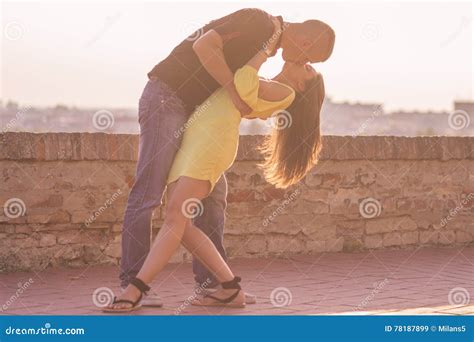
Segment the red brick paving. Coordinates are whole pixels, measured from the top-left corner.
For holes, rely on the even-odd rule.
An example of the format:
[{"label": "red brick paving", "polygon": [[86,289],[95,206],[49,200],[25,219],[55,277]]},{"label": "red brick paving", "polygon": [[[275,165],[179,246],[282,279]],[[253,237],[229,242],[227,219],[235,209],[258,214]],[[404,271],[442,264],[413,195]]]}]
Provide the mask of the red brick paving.
[{"label": "red brick paving", "polygon": [[[279,259],[237,259],[230,262],[235,273],[243,277],[243,285],[246,290],[258,296],[258,303],[241,309],[205,308],[184,305],[184,310],[179,310],[184,300],[193,294],[193,280],[190,264],[170,264],[153,283],[153,289],[163,297],[164,308],[143,308],[133,314],[140,315],[160,315],[187,314],[203,315],[212,314],[262,315],[359,314],[375,315],[380,314],[444,314],[453,315],[474,314],[474,303],[471,299],[474,295],[474,246],[469,247],[405,250],[389,250],[358,253],[330,253],[312,256],[301,256]],[[0,279],[0,305],[4,310],[1,314],[23,315],[34,314],[45,314],[54,315],[71,314],[75,315],[102,314],[92,301],[92,294],[96,288],[106,286],[118,292],[118,268],[114,266],[92,266],[75,269],[47,269],[40,272],[1,274]],[[280,307],[273,306],[270,296],[274,288],[284,288],[291,296],[291,301]],[[15,298],[15,294],[22,283],[26,282],[31,277],[33,283]],[[449,294],[454,288],[461,293],[449,302]]]}]

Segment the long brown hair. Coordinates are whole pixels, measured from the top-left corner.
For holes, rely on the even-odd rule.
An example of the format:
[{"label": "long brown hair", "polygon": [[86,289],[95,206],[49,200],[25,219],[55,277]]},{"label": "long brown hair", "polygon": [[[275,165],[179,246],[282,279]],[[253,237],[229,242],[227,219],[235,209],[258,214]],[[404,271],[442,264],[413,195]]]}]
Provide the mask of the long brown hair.
[{"label": "long brown hair", "polygon": [[317,73],[317,76],[308,81],[303,92],[296,92],[294,102],[285,110],[275,114],[273,118],[273,129],[271,135],[267,137],[261,147],[264,157],[264,162],[260,165],[263,169],[266,180],[278,188],[285,188],[299,181],[317,163],[322,146],[320,124],[320,113],[325,95],[324,81],[321,74]]}]

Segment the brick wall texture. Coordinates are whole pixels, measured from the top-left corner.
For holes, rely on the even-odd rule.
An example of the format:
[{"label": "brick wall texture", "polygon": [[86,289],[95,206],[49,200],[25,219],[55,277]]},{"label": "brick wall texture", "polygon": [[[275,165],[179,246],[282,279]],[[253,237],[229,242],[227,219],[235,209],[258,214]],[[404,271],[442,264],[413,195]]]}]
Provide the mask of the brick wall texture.
[{"label": "brick wall texture", "polygon": [[[237,161],[227,173],[229,188],[225,243],[230,257],[268,257],[329,252],[354,252],[371,249],[394,248],[416,248],[422,246],[448,246],[474,243],[474,137],[468,137],[324,137],[321,162],[297,185],[282,191],[266,183],[257,165],[261,159],[257,149],[261,136],[243,136],[241,140]],[[0,272],[19,270],[37,270],[50,267],[106,263],[118,264],[120,256],[121,224],[128,194],[133,183],[139,137],[132,135],[73,133],[42,134],[26,133],[5,133],[0,135],[0,230]],[[158,208],[154,214],[153,233],[157,232],[163,220],[163,209]],[[174,263],[189,260],[191,256],[181,248],[173,258]]]}]

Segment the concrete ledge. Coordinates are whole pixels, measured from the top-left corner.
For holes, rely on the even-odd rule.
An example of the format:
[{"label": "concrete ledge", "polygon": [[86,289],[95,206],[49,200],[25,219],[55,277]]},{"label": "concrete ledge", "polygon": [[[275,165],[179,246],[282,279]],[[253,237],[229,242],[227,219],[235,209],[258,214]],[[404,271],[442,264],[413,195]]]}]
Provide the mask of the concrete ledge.
[{"label": "concrete ledge", "polygon": [[[87,133],[47,133],[43,134],[27,133],[2,133],[0,137],[0,160],[36,160],[40,161],[69,160],[97,160],[120,161],[136,161],[138,148],[138,136],[125,134]],[[357,137],[345,136],[324,136],[323,140],[324,148],[320,159],[324,160],[433,160],[474,159],[474,153],[472,149],[474,145],[474,137],[405,137],[383,136],[361,136]],[[241,138],[237,161],[244,161],[261,160],[261,156],[255,147],[263,140],[264,136],[242,136]]]}]

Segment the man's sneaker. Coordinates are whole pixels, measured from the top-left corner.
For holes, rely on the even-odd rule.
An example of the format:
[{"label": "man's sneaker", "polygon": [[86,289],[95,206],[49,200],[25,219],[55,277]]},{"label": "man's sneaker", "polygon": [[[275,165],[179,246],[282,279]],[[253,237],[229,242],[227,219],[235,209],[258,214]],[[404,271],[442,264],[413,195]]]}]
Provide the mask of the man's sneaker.
[{"label": "man's sneaker", "polygon": [[154,293],[150,293],[145,295],[144,294],[143,300],[142,298],[141,305],[144,307],[162,307],[163,305],[163,303],[161,297]]},{"label": "man's sneaker", "polygon": [[245,292],[245,303],[248,304],[256,304],[257,302],[257,297],[256,295]]},{"label": "man's sneaker", "polygon": [[[208,288],[204,287],[197,283],[196,283],[194,288],[194,292],[198,295],[211,295],[216,292],[217,288],[216,287]],[[255,295],[245,292],[245,303],[248,304],[256,304],[257,300],[257,299],[256,295]],[[221,285],[216,285],[219,286]]]}]

